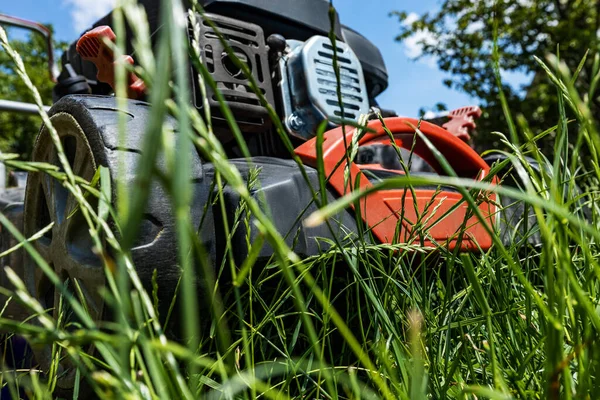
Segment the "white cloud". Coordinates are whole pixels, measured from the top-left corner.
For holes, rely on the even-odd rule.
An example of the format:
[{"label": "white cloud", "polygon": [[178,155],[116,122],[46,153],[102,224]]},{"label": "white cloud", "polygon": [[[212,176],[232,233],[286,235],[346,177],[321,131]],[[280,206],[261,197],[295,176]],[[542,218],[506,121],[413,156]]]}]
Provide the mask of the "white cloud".
[{"label": "white cloud", "polygon": [[437,42],[437,40],[431,32],[427,31],[418,31],[404,41],[405,49],[405,53],[408,57],[413,58],[420,57],[423,53],[423,45],[435,45]]},{"label": "white cloud", "polygon": [[[414,33],[403,41],[405,55],[412,59],[419,58],[419,62],[420,62],[434,69],[436,65],[436,58],[429,56],[423,56],[423,44],[434,45],[438,42],[435,36],[429,31],[421,30]],[[420,18],[418,14],[414,13],[409,13],[403,23],[404,26],[409,27]]]},{"label": "white cloud", "polygon": [[438,114],[430,110],[423,115],[423,119],[433,119],[437,117],[438,115]]},{"label": "white cloud", "polygon": [[435,68],[437,63],[437,58],[430,56],[423,56],[423,44],[434,45],[437,43],[437,39],[430,31],[417,31],[411,36],[404,40],[403,44],[404,46],[404,52],[406,56],[412,59],[419,58],[419,62],[424,64],[431,68]]},{"label": "white cloud", "polygon": [[63,0],[64,5],[70,8],[70,12],[73,22],[74,27],[79,33],[83,33],[85,30],[90,28],[95,21],[104,16],[114,8],[116,0]]},{"label": "white cloud", "polygon": [[410,13],[409,13],[403,22],[403,25],[406,26],[410,26],[419,19],[419,15],[416,13],[412,12]]}]

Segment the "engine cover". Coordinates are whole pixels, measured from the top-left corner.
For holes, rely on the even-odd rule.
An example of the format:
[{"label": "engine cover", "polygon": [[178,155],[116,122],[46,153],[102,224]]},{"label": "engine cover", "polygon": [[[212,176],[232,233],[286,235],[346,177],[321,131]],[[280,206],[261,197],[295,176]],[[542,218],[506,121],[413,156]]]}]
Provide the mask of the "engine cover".
[{"label": "engine cover", "polygon": [[350,47],[342,42],[337,42],[337,59],[340,72],[340,86],[342,105],[338,97],[338,83],[333,65],[334,49],[329,39],[322,36],[316,36],[303,43],[292,40],[288,41],[289,51],[280,61],[281,83],[284,107],[284,122],[291,135],[304,139],[308,139],[314,136],[318,126],[323,120],[328,120],[331,127],[335,127],[343,120],[349,120],[356,121],[360,115],[368,113],[369,109],[369,103],[366,85],[360,61]]}]

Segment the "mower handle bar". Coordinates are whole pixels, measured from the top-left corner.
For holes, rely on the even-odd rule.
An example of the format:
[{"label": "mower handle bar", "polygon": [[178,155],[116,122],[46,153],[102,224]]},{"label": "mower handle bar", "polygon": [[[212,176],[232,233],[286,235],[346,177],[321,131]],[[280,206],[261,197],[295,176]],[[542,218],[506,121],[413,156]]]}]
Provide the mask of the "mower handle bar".
[{"label": "mower handle bar", "polygon": [[0,24],[5,24],[10,26],[19,27],[39,33],[45,38],[47,46],[48,60],[48,70],[51,81],[56,83],[58,74],[54,60],[54,54],[53,39],[51,30],[42,24],[35,22],[3,14],[0,14]]}]

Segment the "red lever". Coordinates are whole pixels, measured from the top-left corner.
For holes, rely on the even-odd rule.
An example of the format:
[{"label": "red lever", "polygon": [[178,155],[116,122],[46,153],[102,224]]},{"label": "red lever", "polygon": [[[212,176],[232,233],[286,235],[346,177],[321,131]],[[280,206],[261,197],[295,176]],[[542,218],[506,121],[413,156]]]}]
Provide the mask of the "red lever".
[{"label": "red lever", "polygon": [[[95,64],[97,68],[97,79],[108,84],[115,90],[115,60],[113,50],[104,42],[107,40],[114,43],[117,37],[109,26],[99,26],[84,34],[77,43],[76,50],[82,58]],[[146,89],[144,82],[132,72],[127,75],[128,85],[128,97],[134,99],[143,99]],[[128,64],[133,65],[134,61],[131,56],[125,56],[123,61]]]},{"label": "red lever", "polygon": [[481,117],[482,111],[478,106],[470,106],[464,107],[451,111],[448,116],[450,120],[442,127],[460,139],[465,142],[469,142],[471,138],[469,133],[476,128],[475,120]]},{"label": "red lever", "polygon": [[[492,244],[491,238],[477,218],[472,216],[468,205],[464,202],[457,206],[462,200],[461,194],[448,188],[432,200],[435,190],[431,189],[415,188],[415,199],[411,192],[403,189],[387,190],[373,193],[360,200],[360,215],[381,243],[397,243],[418,238],[423,231],[428,234],[423,238],[426,247],[438,243],[448,243],[448,248],[453,249],[461,239],[461,251],[471,251],[479,249],[487,250]],[[342,128],[338,128],[325,133],[322,149],[325,174],[329,177],[329,185],[341,196],[347,194],[358,177],[360,177],[360,188],[367,188],[373,185],[357,163],[351,162],[348,180],[345,175],[347,165],[345,143],[352,143],[352,138],[357,129],[347,130],[345,141]],[[438,126],[425,122],[421,122],[419,129],[444,156],[459,176],[480,180],[489,173],[489,167],[481,157],[466,144]],[[384,120],[385,126],[393,135],[393,140],[396,145],[408,149],[413,148],[415,153],[431,165],[438,173],[443,174],[442,168],[425,142],[415,135],[415,130],[411,126],[419,126],[419,120],[404,118],[389,118]],[[376,133],[367,133],[358,140],[358,144],[364,146],[376,143],[390,145],[392,141],[380,121],[373,121],[367,126]],[[317,167],[316,137],[299,146],[295,151],[306,165]],[[486,223],[493,224],[495,195],[489,193],[487,199],[482,202],[479,207],[486,219]],[[422,224],[427,220],[427,226],[416,227],[416,222],[420,215]],[[461,238],[457,237],[463,226],[467,227]]]}]

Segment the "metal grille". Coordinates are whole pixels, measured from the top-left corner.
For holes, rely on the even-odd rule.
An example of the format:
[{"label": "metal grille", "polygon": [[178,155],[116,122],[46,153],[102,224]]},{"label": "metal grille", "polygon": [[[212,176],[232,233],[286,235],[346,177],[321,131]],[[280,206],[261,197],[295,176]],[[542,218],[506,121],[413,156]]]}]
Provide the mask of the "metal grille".
[{"label": "metal grille", "polygon": [[[213,27],[205,19],[209,19],[228,43],[236,57],[246,65],[253,76],[258,88],[271,105],[274,98],[267,57],[268,52],[262,30],[259,26],[213,14],[206,14],[204,19],[200,20],[200,46],[203,62],[216,83],[218,89],[230,108],[242,132],[264,132],[268,130],[271,124],[266,108],[262,106],[258,95],[254,93],[247,78],[242,71],[229,56]],[[225,142],[231,139],[230,129],[222,114],[217,95],[211,87],[207,87],[207,102],[210,108],[214,126],[218,128],[220,139]],[[205,104],[202,95],[195,81],[196,106],[200,108]]]}]

